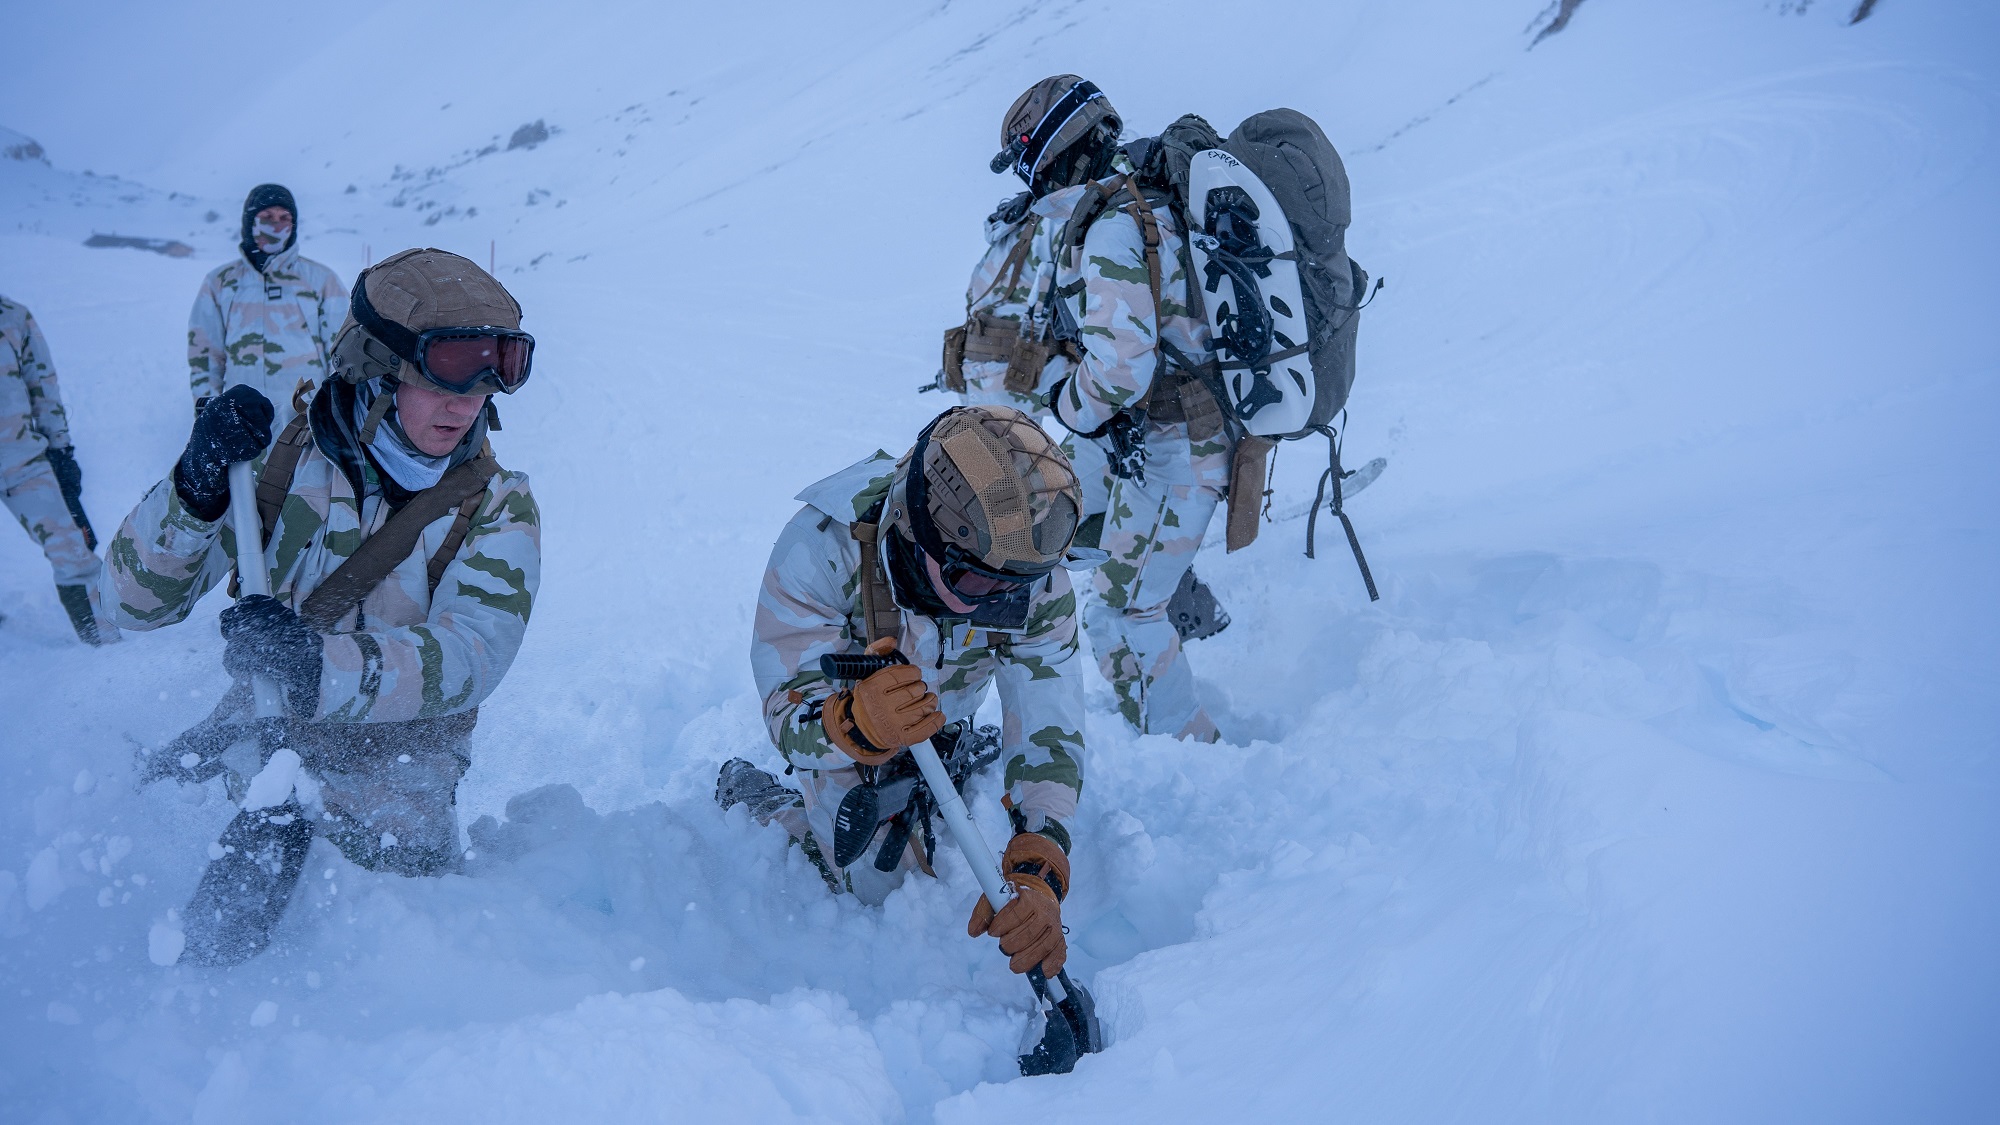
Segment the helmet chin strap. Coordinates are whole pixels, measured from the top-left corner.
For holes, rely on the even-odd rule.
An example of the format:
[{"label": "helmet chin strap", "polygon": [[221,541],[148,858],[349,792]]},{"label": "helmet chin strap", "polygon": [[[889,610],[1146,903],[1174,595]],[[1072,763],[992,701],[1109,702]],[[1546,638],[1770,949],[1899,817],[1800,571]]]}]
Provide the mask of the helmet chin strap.
[{"label": "helmet chin strap", "polygon": [[395,392],[400,383],[393,377],[384,377],[382,390],[377,395],[365,417],[359,436],[360,442],[364,447],[373,443],[379,426],[395,403]]}]

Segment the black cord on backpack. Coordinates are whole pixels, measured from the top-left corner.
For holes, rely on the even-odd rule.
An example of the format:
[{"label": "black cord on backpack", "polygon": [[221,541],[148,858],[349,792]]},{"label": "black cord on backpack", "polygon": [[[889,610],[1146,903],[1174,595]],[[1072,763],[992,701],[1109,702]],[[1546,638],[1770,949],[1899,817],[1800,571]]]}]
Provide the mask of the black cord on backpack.
[{"label": "black cord on backpack", "polygon": [[[1332,511],[1340,520],[1368,592],[1371,602],[1380,600],[1379,593],[1351,520],[1344,511],[1342,482],[1347,474],[1341,470],[1340,453],[1340,438],[1331,427],[1323,425],[1312,428],[1328,438],[1330,457],[1329,468],[1323,473],[1318,486],[1313,507],[1309,516],[1306,556],[1315,559],[1316,522],[1320,505],[1325,501],[1329,482],[1332,487]],[[1342,426],[1344,431],[1346,413],[1342,411]]]}]

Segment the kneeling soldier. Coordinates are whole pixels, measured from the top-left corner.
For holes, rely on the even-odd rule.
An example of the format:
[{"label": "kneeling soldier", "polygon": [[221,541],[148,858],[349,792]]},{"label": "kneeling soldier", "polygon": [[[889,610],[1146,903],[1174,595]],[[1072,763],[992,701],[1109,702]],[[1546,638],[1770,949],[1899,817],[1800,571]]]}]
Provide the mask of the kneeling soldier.
[{"label": "kneeling soldier", "polygon": [[465,258],[435,250],[411,250],[386,259],[356,280],[347,320],[334,344],[335,374],[272,444],[273,405],[251,387],[232,387],[207,404],[176,467],[127,518],[109,552],[121,625],[142,631],[178,622],[231,570],[236,535],[225,524],[228,465],[260,456],[257,498],[272,597],[247,597],[221,614],[226,666],[239,680],[209,721],[152,756],[147,775],[202,781],[228,769],[232,796],[241,796],[262,762],[235,758],[254,675],[283,687],[290,719],[283,744],[302,758],[295,795],[260,809],[252,800],[228,827],[185,915],[186,958],[207,965],[237,963],[260,951],[289,899],[316,831],[361,866],[408,875],[442,874],[459,860],[454,788],[466,769],[478,705],[498,687],[519,649],[539,580],[539,515],[525,475],[500,468],[487,445],[492,391],[514,392],[527,380],[533,340],[519,329],[520,307],[498,282]]},{"label": "kneeling soldier", "polygon": [[[726,807],[742,801],[762,820],[783,822],[836,887],[879,903],[913,866],[928,872],[935,842],[928,799],[904,748],[930,739],[961,779],[980,758],[973,718],[990,685],[997,685],[1004,721],[997,734],[1014,829],[1001,864],[1017,891],[995,917],[982,898],[969,926],[971,934],[994,933],[1017,973],[1038,966],[1054,977],[1066,957],[1059,906],[1069,887],[1068,830],[1081,787],[1083,703],[1075,598],[1063,564],[1079,520],[1076,476],[1061,451],[1031,418],[1007,406],[983,405],[952,408],[933,421],[899,462],[880,452],[800,493],[806,505],[781,532],[764,576],[754,624],[752,663],[772,740],[802,781],[796,793],[739,759],[724,766],[717,798]],[[864,652],[908,658],[856,682],[837,683],[822,672],[821,657]]]}]

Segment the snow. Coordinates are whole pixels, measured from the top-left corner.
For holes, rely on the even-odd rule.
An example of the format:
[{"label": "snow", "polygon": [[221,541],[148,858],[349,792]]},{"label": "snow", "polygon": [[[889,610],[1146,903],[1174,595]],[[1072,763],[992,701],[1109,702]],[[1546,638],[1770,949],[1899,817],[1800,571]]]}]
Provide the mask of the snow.
[{"label": "snow", "polygon": [[[1595,0],[1545,40],[1545,0],[1356,0],[1121,8],[1070,3],[850,4],[669,12],[645,6],[407,3],[319,11],[38,6],[8,15],[18,51],[0,81],[0,152],[38,141],[45,158],[0,158],[0,292],[29,304],[51,339],[100,532],[166,471],[185,436],[184,315],[202,274],[231,255],[242,191],[269,178],[298,193],[304,251],[343,275],[408,244],[494,257],[541,347],[536,380],[502,407],[501,461],[531,474],[545,519],[545,583],[520,661],[483,714],[461,800],[467,873],[426,881],[363,872],[317,842],[275,951],[226,972],[179,966],[181,907],[232,808],[218,786],[135,790],[132,757],[201,718],[226,685],[210,599],[189,623],[94,652],[75,645],[33,546],[0,536],[0,1116],[32,1120],[1342,1121],[1958,1121],[1991,1115],[2000,990],[1994,861],[2000,383],[1988,331],[2000,251],[2000,96],[1991,5],[1887,2],[1850,27],[1850,6],[1741,0]],[[1307,561],[1297,520],[1200,567],[1236,623],[1191,651],[1227,745],[1131,737],[1095,677],[1069,921],[1073,972],[1095,990],[1112,1046],[1067,1076],[1020,1080],[1013,1063],[1028,996],[988,943],[963,937],[975,882],[956,855],[873,910],[831,897],[781,837],[711,803],[716,766],[737,754],[770,765],[744,654],[757,574],[799,487],[876,448],[901,449],[940,402],[921,395],[1002,181],[986,173],[998,114],[1031,79],[1083,71],[1143,130],[1192,108],[1223,127],[1272,104],[1312,113],[1350,160],[1356,258],[1390,283],[1365,316],[1347,461],[1390,460],[1352,509],[1384,598],[1370,605],[1334,530]],[[1257,19],[1287,24],[1243,76],[1198,88]],[[1281,452],[1276,509],[1310,498],[1320,451]],[[1001,837],[996,778],[981,777],[971,801],[990,838]],[[188,245],[190,256],[83,244],[95,234]],[[383,43],[456,44],[417,66]]]}]

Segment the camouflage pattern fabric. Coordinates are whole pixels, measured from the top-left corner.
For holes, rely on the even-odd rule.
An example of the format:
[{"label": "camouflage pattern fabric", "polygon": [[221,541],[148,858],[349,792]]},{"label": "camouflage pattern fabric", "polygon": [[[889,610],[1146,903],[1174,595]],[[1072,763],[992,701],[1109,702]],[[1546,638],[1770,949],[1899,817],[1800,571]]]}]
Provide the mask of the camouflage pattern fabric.
[{"label": "camouflage pattern fabric", "polygon": [[0,296],[0,497],[47,557],[57,586],[82,585],[89,591],[103,637],[115,636],[97,590],[101,566],[66,504],[46,451],[71,447],[58,381],[46,341],[26,307]]},{"label": "camouflage pattern fabric", "polygon": [[[1152,422],[1146,434],[1145,483],[1101,477],[1107,496],[1101,546],[1112,558],[1092,579],[1095,597],[1084,617],[1101,670],[1118,696],[1121,714],[1139,731],[1215,740],[1216,728],[1195,697],[1193,675],[1165,608],[1184,572],[1192,566],[1208,524],[1227,487],[1230,447],[1226,433],[1195,439],[1186,424]],[[1065,289],[1082,284],[1069,305],[1084,354],[1064,392],[1063,414],[1080,429],[1096,429],[1144,396],[1163,369],[1162,337],[1195,364],[1213,358],[1208,326],[1187,307],[1186,244],[1169,207],[1154,209],[1162,244],[1157,249],[1162,274],[1159,308],[1154,310],[1140,223],[1124,210],[1109,210],[1090,225],[1078,254],[1060,256],[1056,283]]]},{"label": "camouflage pattern fabric", "polygon": [[262,274],[240,257],[212,271],[206,278],[190,312],[188,346],[191,391],[196,401],[212,397],[235,385],[249,385],[261,393],[278,409],[273,432],[280,432],[291,416],[293,396],[302,381],[316,388],[328,374],[332,342],[348,311],[348,292],[332,269],[299,255],[296,245],[268,259]]},{"label": "camouflage pattern fabric", "polygon": [[[859,776],[853,761],[828,741],[818,714],[836,688],[818,670],[821,655],[859,651],[867,644],[859,593],[859,546],[849,526],[888,491],[896,461],[881,451],[799,493],[805,505],[779,535],[760,587],[751,648],[753,670],[772,742],[799,773],[810,826],[822,856],[832,856],[832,816]],[[1002,704],[1002,756],[1007,794],[1032,831],[1073,818],[1082,782],[1084,712],[1075,600],[1066,571],[1058,568],[1032,598],[1026,624],[1019,633],[1001,633],[903,612],[898,649],[922,670],[948,721],[970,720],[993,685]],[[872,853],[850,873],[858,881],[873,879]]]},{"label": "camouflage pattern fabric", "polygon": [[[1055,276],[1055,245],[1084,189],[1078,186],[1058,190],[1035,201],[1019,221],[1007,224],[997,213],[986,220],[987,249],[973,271],[967,289],[967,316],[982,312],[1025,324],[1024,336],[1041,340],[1049,330],[1046,298]],[[1034,394],[1009,391],[1003,383],[1008,364],[994,360],[967,360],[962,366],[967,388],[959,397],[964,405],[995,404],[1013,407],[1038,418],[1047,414],[1045,399],[1049,389],[1069,372],[1069,359],[1059,355],[1046,362]],[[1009,261],[1024,233],[1030,240],[1017,280]]]},{"label": "camouflage pattern fabric", "polygon": [[[325,637],[319,712],[293,718],[333,724],[363,724],[428,719],[473,709],[498,686],[520,647],[540,578],[539,515],[525,475],[504,470],[493,477],[457,554],[443,574],[434,597],[428,589],[427,562],[448,533],[453,513],[426,526],[410,555]],[[153,486],[121,526],[108,551],[108,583],[118,624],[148,631],[180,621],[231,571],[236,542],[225,521],[209,523],[184,508],[169,478]],[[365,497],[357,498],[345,474],[314,444],[302,455],[265,555],[274,596],[295,610],[390,514],[372,467],[364,464]]]}]

